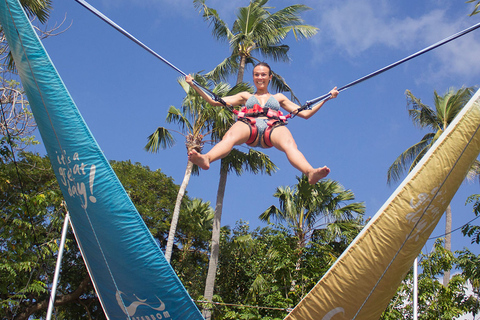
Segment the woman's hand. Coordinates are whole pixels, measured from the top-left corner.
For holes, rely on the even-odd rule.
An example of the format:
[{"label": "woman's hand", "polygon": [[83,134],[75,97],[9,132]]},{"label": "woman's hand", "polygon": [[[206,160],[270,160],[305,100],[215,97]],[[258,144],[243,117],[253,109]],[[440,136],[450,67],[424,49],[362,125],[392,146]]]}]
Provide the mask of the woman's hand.
[{"label": "woman's hand", "polygon": [[338,92],[337,87],[335,87],[329,92],[330,94],[332,99],[337,97],[339,93],[339,90]]},{"label": "woman's hand", "polygon": [[193,77],[189,74],[185,76],[185,79],[187,83],[191,86],[193,86],[193,81],[194,81]]}]

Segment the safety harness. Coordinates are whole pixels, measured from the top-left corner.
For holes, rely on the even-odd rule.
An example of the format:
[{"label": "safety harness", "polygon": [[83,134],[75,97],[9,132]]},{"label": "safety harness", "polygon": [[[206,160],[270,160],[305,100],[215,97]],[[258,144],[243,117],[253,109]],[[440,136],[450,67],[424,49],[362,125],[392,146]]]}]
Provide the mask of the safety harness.
[{"label": "safety harness", "polygon": [[250,136],[246,143],[246,144],[251,146],[256,140],[258,136],[258,129],[256,123],[256,118],[261,117],[268,117],[267,127],[264,134],[263,139],[266,146],[271,147],[273,146],[271,139],[271,134],[274,129],[279,126],[288,124],[287,119],[291,117],[291,114],[285,115],[279,110],[274,110],[267,107],[262,107],[258,104],[254,104],[253,108],[249,109],[244,105],[240,110],[233,109],[232,112],[237,115],[238,121],[241,121],[249,125],[250,131]]}]

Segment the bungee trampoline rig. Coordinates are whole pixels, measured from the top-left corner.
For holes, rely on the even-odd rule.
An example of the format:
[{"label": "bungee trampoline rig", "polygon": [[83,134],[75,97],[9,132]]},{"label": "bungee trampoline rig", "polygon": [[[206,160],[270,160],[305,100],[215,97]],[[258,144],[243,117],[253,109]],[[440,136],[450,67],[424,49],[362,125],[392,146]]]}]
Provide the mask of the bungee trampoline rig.
[{"label": "bungee trampoline rig", "polygon": [[[18,0],[0,0],[0,21],[16,64],[33,113],[69,210],[72,229],[107,319],[164,319],[201,320],[203,317],[166,259],[117,178],[78,110]],[[474,96],[413,171],[406,178],[319,282],[284,319],[317,319],[326,320],[349,319],[373,319],[378,318],[431,233],[480,151],[480,90]],[[480,27],[479,23],[420,51],[344,86],[337,90],[342,91],[373,77],[462,36]],[[133,41],[184,76],[186,74],[142,43],[83,0],[75,0]],[[302,111],[328,98],[328,94],[306,102],[302,107],[286,116],[292,118]],[[226,103],[212,92],[196,83],[203,90],[227,107]],[[97,191],[94,198],[85,187],[91,183]],[[64,172],[72,172],[71,180],[61,179]],[[71,162],[55,161],[63,157],[70,158]],[[83,173],[77,170],[80,165],[84,169]],[[85,195],[77,192],[86,189]]]}]

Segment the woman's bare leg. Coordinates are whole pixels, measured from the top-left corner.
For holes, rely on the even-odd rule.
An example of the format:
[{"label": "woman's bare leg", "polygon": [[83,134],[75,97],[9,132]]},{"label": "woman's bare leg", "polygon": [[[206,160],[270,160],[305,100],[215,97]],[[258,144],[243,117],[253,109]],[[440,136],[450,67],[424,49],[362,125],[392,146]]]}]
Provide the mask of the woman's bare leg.
[{"label": "woman's bare leg", "polygon": [[308,180],[310,184],[315,184],[321,179],[325,177],[330,173],[330,169],[326,166],[318,168],[313,168],[303,155],[298,149],[295,140],[290,132],[287,127],[283,126],[279,126],[272,131],[271,137],[271,141],[274,147],[281,151],[285,152],[287,158],[292,165],[293,166],[307,176]]},{"label": "woman's bare leg", "polygon": [[236,122],[227,132],[224,136],[222,140],[212,148],[209,152],[205,154],[201,154],[194,150],[192,150],[188,153],[188,157],[190,161],[197,165],[201,168],[205,170],[209,169],[211,163],[228,155],[232,149],[235,145],[239,145],[246,142],[249,138],[250,134],[250,130],[247,124],[240,122]]}]

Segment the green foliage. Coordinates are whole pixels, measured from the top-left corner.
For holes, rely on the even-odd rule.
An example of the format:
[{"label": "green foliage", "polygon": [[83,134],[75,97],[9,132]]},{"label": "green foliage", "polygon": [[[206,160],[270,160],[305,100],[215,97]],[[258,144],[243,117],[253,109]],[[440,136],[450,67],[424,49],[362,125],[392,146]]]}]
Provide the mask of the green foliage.
[{"label": "green foliage", "polygon": [[[474,243],[479,244],[480,242],[480,226],[472,225],[470,222],[462,227],[462,232],[464,236],[467,236],[471,238],[471,243]],[[467,204],[468,203],[474,202],[473,207],[474,214],[478,217],[480,212],[480,195],[478,194],[473,194],[475,195],[471,195],[467,200]]]},{"label": "green foliage", "polygon": [[314,240],[309,242],[301,252],[298,248],[298,237],[291,231],[280,225],[272,225],[251,231],[247,222],[239,221],[233,230],[222,228],[221,249],[214,301],[220,303],[212,305],[215,319],[283,319],[287,313],[287,309],[295,306],[300,300],[319,280],[348,244],[338,239],[342,244],[335,249],[334,245],[328,246],[331,240],[325,238],[320,233]]},{"label": "green foliage", "polygon": [[[267,222],[274,220],[287,223],[299,240],[298,248],[301,249],[315,233],[325,235],[329,233],[339,238],[346,231],[345,227],[349,226],[358,231],[358,226],[355,216],[361,217],[365,211],[364,203],[352,202],[355,198],[352,190],[347,190],[337,182],[332,180],[322,180],[313,186],[309,184],[306,176],[297,179],[298,183],[292,187],[278,187],[274,195],[279,199],[279,208],[273,205],[260,215],[260,219]],[[328,225],[330,230],[321,230]]]},{"label": "green foliage", "polygon": [[[0,165],[0,310],[1,318],[16,319],[26,319],[30,316],[38,318],[45,316],[58,250],[65,211],[62,195],[48,158],[26,152],[22,152],[16,155],[16,162],[10,161],[11,155],[1,158]],[[173,205],[178,188],[173,181],[159,170],[152,172],[149,168],[126,161],[120,162],[112,161],[112,166],[153,234],[160,243],[166,238],[165,233],[169,226],[167,221],[173,210]],[[67,237],[60,280],[57,290],[57,299],[63,299],[68,301],[54,309],[58,319],[106,319],[92,286],[71,231]],[[206,246],[205,239],[201,245]]]},{"label": "green foliage", "polygon": [[[20,0],[20,3],[31,20],[36,18],[42,23],[46,23],[49,16],[49,13],[52,8],[51,4],[53,0]],[[10,52],[9,51],[7,42],[3,35],[3,29],[0,29],[3,41],[0,45],[0,53],[8,52],[8,54],[2,62],[3,66],[11,72],[14,72],[15,68],[14,62]]]},{"label": "green foliage", "polygon": [[133,163],[129,161],[111,161],[110,163],[120,181],[154,237],[164,246],[166,239],[165,234],[168,230],[170,226],[170,216],[173,211],[178,188],[171,177],[167,177],[160,169],[153,171],[147,166],[144,166],[139,163]]},{"label": "green foliage", "polygon": [[[44,311],[35,309],[41,301],[46,301],[53,276],[65,209],[62,203],[63,198],[48,158],[30,153],[19,153],[15,162],[3,158],[0,167],[0,199],[1,203],[0,236],[0,311],[5,317],[12,318],[24,314],[34,314],[41,315]],[[75,287],[86,275],[82,261],[78,259],[78,252],[71,236],[66,243],[68,249],[64,260],[73,272],[68,286],[62,279],[59,288],[59,292],[64,292],[67,287]]]},{"label": "green foliage", "polygon": [[176,237],[177,246],[173,252],[171,264],[177,273],[182,282],[188,289],[191,296],[200,296],[203,292],[208,265],[208,253],[214,214],[209,202],[204,202],[200,199],[196,199],[186,201],[184,208],[181,212]]},{"label": "green foliage", "polygon": [[[422,254],[419,259],[420,263],[419,270],[424,270],[418,274],[418,319],[438,319],[451,320],[469,312],[478,313],[479,307],[476,298],[466,293],[467,285],[467,280],[471,278],[478,278],[475,268],[479,266],[474,261],[479,259],[468,252],[457,252],[458,256],[457,258],[449,251],[444,248],[441,239],[435,243],[432,253],[426,254]],[[413,273],[411,270],[399,288],[396,295],[392,300],[390,304],[382,315],[381,319],[413,319]],[[445,271],[452,269],[452,267],[461,267],[465,272],[453,276],[446,287],[439,280]],[[470,262],[471,258],[476,258]]]}]

